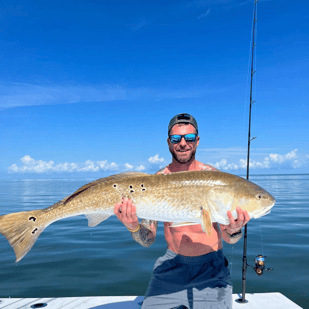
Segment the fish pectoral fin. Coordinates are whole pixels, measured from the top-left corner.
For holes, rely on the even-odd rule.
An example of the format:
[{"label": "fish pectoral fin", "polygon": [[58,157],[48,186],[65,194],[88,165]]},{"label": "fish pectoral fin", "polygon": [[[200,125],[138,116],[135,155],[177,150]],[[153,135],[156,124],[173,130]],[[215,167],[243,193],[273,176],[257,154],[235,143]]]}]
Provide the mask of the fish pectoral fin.
[{"label": "fish pectoral fin", "polygon": [[202,229],[203,231],[210,236],[211,236],[212,224],[210,213],[210,212],[204,209],[202,211],[202,225],[201,223]]},{"label": "fish pectoral fin", "polygon": [[194,225],[199,224],[195,222],[173,222],[173,224],[168,227],[177,227],[181,226]]},{"label": "fish pectoral fin", "polygon": [[103,221],[107,219],[111,216],[110,214],[94,213],[90,214],[86,214],[85,216],[88,220],[88,226],[90,227],[94,227]]}]

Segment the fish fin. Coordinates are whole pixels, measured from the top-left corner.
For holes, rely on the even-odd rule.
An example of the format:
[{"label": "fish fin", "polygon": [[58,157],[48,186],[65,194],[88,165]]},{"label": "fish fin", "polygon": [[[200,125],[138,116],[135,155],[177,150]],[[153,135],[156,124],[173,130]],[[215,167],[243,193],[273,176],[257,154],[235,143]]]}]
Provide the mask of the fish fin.
[{"label": "fish fin", "polygon": [[0,233],[5,236],[9,243],[12,247],[15,253],[16,257],[16,262],[20,261],[30,250],[39,236],[43,231],[49,224],[40,224],[40,217],[43,213],[43,210],[37,210],[33,211],[27,211],[9,214],[0,216]]},{"label": "fish fin", "polygon": [[111,216],[110,214],[98,213],[94,213],[90,214],[86,214],[85,216],[88,220],[88,226],[90,227],[94,227],[103,221],[107,219]]},{"label": "fish fin", "polygon": [[149,174],[141,172],[124,172],[126,173],[115,174],[117,175],[112,175],[108,177],[99,179],[89,183],[83,186],[76,191],[72,194],[68,196],[61,201],[64,205],[81,193],[89,189],[94,186],[98,185],[98,184],[106,182],[112,180],[110,179],[120,180],[124,178],[130,177],[143,176],[149,175]]},{"label": "fish fin", "polygon": [[173,222],[173,224],[168,227],[178,227],[182,226],[195,225],[200,223],[192,222]]},{"label": "fish fin", "polygon": [[202,209],[202,225],[201,223],[202,229],[203,231],[210,236],[211,236],[212,224],[211,218],[210,216],[210,212],[204,209]]},{"label": "fish fin", "polygon": [[114,175],[112,176],[122,176],[120,177],[127,176],[131,177],[134,176],[142,176],[151,175],[147,173],[140,172],[128,171],[130,172],[126,172]]}]

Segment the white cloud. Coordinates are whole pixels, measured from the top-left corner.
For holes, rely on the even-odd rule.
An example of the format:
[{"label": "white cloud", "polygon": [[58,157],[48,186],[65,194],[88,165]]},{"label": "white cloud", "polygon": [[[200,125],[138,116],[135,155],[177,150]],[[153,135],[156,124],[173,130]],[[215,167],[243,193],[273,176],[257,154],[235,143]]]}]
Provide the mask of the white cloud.
[{"label": "white cloud", "polygon": [[[276,153],[271,153],[264,158],[263,160],[259,161],[254,160],[250,158],[249,164],[250,169],[255,169],[284,168],[298,168],[306,164],[309,160],[309,154],[298,154],[298,150],[296,149],[284,155]],[[228,163],[227,159],[222,159],[222,160],[212,165],[221,170],[230,170],[247,169],[247,159],[240,159],[238,164],[232,163]]]},{"label": "white cloud", "polygon": [[132,170],[133,169],[133,165],[128,164],[130,163],[125,163],[125,168],[129,170]]},{"label": "white cloud", "polygon": [[[228,148],[210,148],[198,149],[199,152],[203,151],[215,156],[229,156],[242,155],[246,155],[247,153],[247,148],[242,147],[232,147]],[[280,148],[252,148],[250,152],[250,155],[266,155],[268,156],[270,151],[274,151]]]},{"label": "white cloud", "polygon": [[[26,155],[20,159],[21,164],[13,164],[7,168],[10,173],[37,173],[60,172],[85,172],[114,171],[118,170],[123,171],[133,170],[138,171],[142,171],[147,170],[145,166],[141,164],[136,166],[126,163],[121,167],[114,162],[108,164],[107,160],[101,161],[96,161],[88,160],[83,163],[68,162],[56,164],[51,159],[50,161],[36,160],[28,155]],[[309,154],[299,153],[297,149],[295,149],[286,154],[270,153],[261,160],[256,160],[250,159],[250,169],[270,169],[299,168],[309,163]],[[247,169],[247,159],[241,159],[237,162],[230,162],[226,159],[223,159],[214,163],[209,163],[218,169],[223,171]],[[160,158],[158,153],[154,156],[149,158],[148,161],[151,165],[163,167],[164,158]]]},{"label": "white cloud", "polygon": [[24,157],[20,159],[23,164],[27,165],[31,165],[35,164],[35,160],[33,159],[28,155],[24,156]]},{"label": "white cloud", "polygon": [[216,162],[213,166],[220,170],[236,170],[240,167],[234,163],[230,163],[228,164],[226,159],[222,159],[220,162]]},{"label": "white cloud", "polygon": [[199,88],[170,88],[162,87],[159,89],[145,88],[130,88],[122,85],[112,84],[80,85],[61,85],[16,83],[10,84],[0,81],[0,109],[11,108],[21,106],[51,105],[60,104],[95,102],[109,102],[118,100],[123,101],[128,101],[146,99],[152,99],[157,100],[175,98],[199,98],[213,92],[220,92],[228,90],[223,88],[213,89],[209,89],[207,85],[203,85]]},{"label": "white cloud", "polygon": [[159,164],[165,161],[164,160],[163,158],[159,158],[159,154],[157,154],[154,156],[149,158],[148,161],[152,164]]},{"label": "white cloud", "polygon": [[289,160],[293,160],[297,158],[297,149],[296,149],[285,155],[276,154],[272,153],[269,156],[270,160],[276,163],[282,163]]},{"label": "white cloud", "polygon": [[134,25],[131,29],[133,31],[139,30],[140,29],[144,27],[145,27],[145,26],[150,24],[150,21],[147,21],[144,19]]},{"label": "white cloud", "polygon": [[[264,161],[260,162],[250,159],[249,163],[249,167],[254,169],[255,168],[266,168],[266,169],[270,168],[270,163],[267,157],[266,159],[265,157]],[[240,168],[245,169],[247,168],[247,159],[240,159],[239,162]]]},{"label": "white cloud", "polygon": [[131,170],[142,171],[146,169],[145,165],[134,166],[128,163],[125,163],[123,168],[120,168],[119,165],[114,162],[108,164],[107,160],[101,161],[96,161],[88,160],[83,163],[62,163],[55,165],[54,161],[50,161],[34,160],[30,155],[26,155],[20,159],[22,165],[13,164],[7,168],[10,173],[37,173],[60,172],[91,172],[106,171],[110,171],[125,170],[123,171]]},{"label": "white cloud", "polygon": [[136,169],[134,170],[138,171],[142,171],[146,169],[145,166],[141,165],[134,168]]},{"label": "white cloud", "polygon": [[0,106],[2,108],[8,108],[20,106],[46,105],[61,104],[85,102],[103,102],[129,99],[130,96],[137,96],[134,89],[129,94],[128,90],[118,85],[113,85],[103,84],[94,86],[74,85],[39,85],[20,83],[15,83],[6,87],[2,84],[0,87],[0,97],[1,101]]},{"label": "white cloud", "polygon": [[146,169],[147,168],[143,165],[135,166],[135,167],[132,165],[128,163],[125,163],[125,168],[126,170],[130,170],[133,171],[131,170],[142,171]]},{"label": "white cloud", "polygon": [[118,170],[118,165],[114,162],[113,162],[109,164],[108,167],[109,170]]},{"label": "white cloud", "polygon": [[197,17],[199,18],[197,19],[200,19],[207,16],[207,14],[208,16],[210,12],[210,8],[205,12],[207,13],[201,14]]},{"label": "white cloud", "polygon": [[59,172],[86,172],[109,171],[114,171],[118,170],[118,166],[115,162],[107,163],[107,160],[103,161],[96,161],[88,160],[84,163],[80,164],[74,163],[62,163],[55,165],[53,161],[48,161],[36,160],[31,158],[28,154],[22,158],[20,160],[23,165],[21,166],[14,164],[8,167],[8,171],[12,173],[24,173],[28,172],[33,173]]}]

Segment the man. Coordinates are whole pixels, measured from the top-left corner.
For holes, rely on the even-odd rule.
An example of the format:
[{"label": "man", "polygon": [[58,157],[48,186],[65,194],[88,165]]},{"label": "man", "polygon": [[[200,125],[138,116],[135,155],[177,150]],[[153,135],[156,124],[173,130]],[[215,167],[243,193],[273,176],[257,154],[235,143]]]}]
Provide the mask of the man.
[{"label": "man", "polygon": [[[213,223],[211,236],[204,234],[200,224],[176,227],[170,227],[171,222],[164,222],[164,232],[167,243],[167,251],[165,255],[157,260],[153,270],[153,274],[148,287],[143,304],[142,309],[152,308],[157,309],[186,308],[194,309],[211,308],[221,309],[232,308],[232,284],[228,267],[228,263],[223,254],[222,239],[229,244],[234,244],[242,237],[241,229],[250,219],[248,213],[237,207],[238,219],[235,221],[230,211],[227,212],[230,222],[229,226]],[[195,154],[200,139],[196,120],[190,114],[179,114],[172,118],[168,127],[168,136],[167,143],[172,156],[172,163],[158,172],[166,174],[175,172],[186,171],[206,170],[217,171],[214,167],[207,165],[195,160]],[[158,225],[157,221],[143,219],[140,224],[136,214],[136,209],[131,200],[124,199],[121,203],[115,205],[114,212],[117,217],[130,231],[133,239],[143,246],[148,247],[154,242]]]}]

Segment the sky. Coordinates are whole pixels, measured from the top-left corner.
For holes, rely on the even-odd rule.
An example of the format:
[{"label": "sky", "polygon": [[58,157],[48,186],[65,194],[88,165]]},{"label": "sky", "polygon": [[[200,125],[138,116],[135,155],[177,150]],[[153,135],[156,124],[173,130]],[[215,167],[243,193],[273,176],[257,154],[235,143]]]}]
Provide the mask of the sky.
[{"label": "sky", "polygon": [[[0,2],[0,26],[1,56],[0,85],[0,178],[69,178],[89,177],[98,178],[127,171],[139,171],[154,173],[171,162],[166,140],[168,122],[177,113],[190,113],[196,118],[199,128],[200,142],[196,155],[196,160],[213,165],[222,171],[245,176],[247,149],[252,29],[254,1],[241,0],[115,1],[85,1],[81,0],[55,1],[26,1],[5,0]],[[309,60],[309,1],[259,0],[257,7],[256,44],[254,59],[253,99],[251,136],[256,138],[251,143],[250,174],[278,174],[309,173]]]}]

